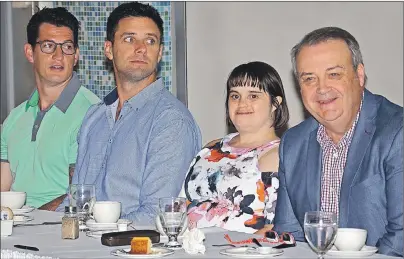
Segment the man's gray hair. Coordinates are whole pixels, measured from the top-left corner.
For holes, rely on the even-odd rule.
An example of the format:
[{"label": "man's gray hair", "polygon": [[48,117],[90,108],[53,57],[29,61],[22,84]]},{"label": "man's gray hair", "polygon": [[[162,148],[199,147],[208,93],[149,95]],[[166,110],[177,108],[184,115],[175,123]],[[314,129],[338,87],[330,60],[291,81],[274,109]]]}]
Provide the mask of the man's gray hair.
[{"label": "man's gray hair", "polygon": [[[348,32],[340,28],[336,27],[325,27],[315,30],[304,36],[304,38],[296,45],[292,48],[291,53],[291,60],[292,62],[294,75],[297,81],[299,79],[297,69],[296,58],[299,53],[304,46],[310,46],[314,45],[330,40],[340,40],[344,41],[347,45],[351,53],[352,62],[354,70],[356,71],[359,64],[363,64],[363,60],[359,45],[356,39]],[[365,83],[367,78],[365,74]]]}]

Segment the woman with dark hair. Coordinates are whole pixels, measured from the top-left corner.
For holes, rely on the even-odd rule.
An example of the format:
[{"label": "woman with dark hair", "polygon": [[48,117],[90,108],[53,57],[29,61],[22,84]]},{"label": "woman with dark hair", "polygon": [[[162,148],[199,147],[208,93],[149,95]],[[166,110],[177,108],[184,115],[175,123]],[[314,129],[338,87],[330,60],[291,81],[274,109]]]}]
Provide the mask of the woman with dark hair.
[{"label": "woman with dark hair", "polygon": [[281,78],[274,68],[264,62],[251,62],[236,67],[231,73],[227,81],[226,113],[228,121],[236,127],[237,133],[230,134],[219,140],[212,141],[198,153],[192,162],[184,184],[184,189],[188,204],[188,222],[190,228],[219,227],[229,230],[242,232],[263,234],[272,228],[279,184],[277,176],[278,164],[278,147],[280,140],[274,131],[284,126],[288,122],[289,116]]}]

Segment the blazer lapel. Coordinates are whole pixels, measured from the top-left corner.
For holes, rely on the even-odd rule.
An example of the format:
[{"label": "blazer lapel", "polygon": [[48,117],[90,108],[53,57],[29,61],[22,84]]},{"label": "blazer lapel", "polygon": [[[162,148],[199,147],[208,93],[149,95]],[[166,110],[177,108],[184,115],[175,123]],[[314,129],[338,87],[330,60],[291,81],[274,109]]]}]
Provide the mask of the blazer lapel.
[{"label": "blazer lapel", "polygon": [[362,105],[360,116],[348,151],[347,160],[344,171],[341,186],[340,192],[339,215],[339,226],[344,228],[347,224],[349,209],[349,199],[352,186],[361,164],[364,156],[372,138],[376,128],[374,124],[374,119],[377,113],[378,106],[373,94],[365,89],[364,99]]},{"label": "blazer lapel", "polygon": [[321,152],[319,143],[317,141],[317,128],[312,131],[309,138],[307,156],[306,189],[308,200],[310,207],[310,211],[315,211],[320,210],[320,201],[321,183],[320,185],[321,179]]}]

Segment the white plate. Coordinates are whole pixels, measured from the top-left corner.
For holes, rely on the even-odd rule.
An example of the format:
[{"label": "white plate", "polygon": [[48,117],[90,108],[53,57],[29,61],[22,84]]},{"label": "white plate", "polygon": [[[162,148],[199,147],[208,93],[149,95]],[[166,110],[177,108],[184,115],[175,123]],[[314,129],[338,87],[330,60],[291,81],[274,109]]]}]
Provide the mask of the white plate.
[{"label": "white plate", "polygon": [[15,217],[14,215],[13,222],[14,220],[14,225],[23,224],[29,221],[32,221],[34,218],[32,216],[22,215],[16,215]]},{"label": "white plate", "polygon": [[157,258],[166,256],[170,255],[174,253],[174,251],[169,249],[163,248],[152,248],[154,247],[151,248],[152,252],[151,254],[129,254],[130,248],[122,249],[117,249],[112,251],[111,254],[116,256],[128,258]]},{"label": "white plate", "polygon": [[117,223],[96,223],[94,219],[90,219],[86,222],[86,226],[89,228],[90,232],[92,229],[93,231],[98,230],[116,230],[118,227],[118,223],[125,223],[128,225],[129,225],[133,222],[132,221],[125,219],[119,219]]},{"label": "white plate", "polygon": [[334,245],[331,250],[328,251],[326,255],[332,256],[335,257],[343,257],[347,258],[360,257],[367,257],[372,255],[376,253],[378,249],[375,247],[369,246],[365,246],[359,251],[338,251]]},{"label": "white plate", "polygon": [[256,250],[249,247],[245,248],[234,248],[224,249],[220,251],[220,254],[240,258],[264,258],[278,256],[283,254],[285,252],[281,249],[279,249],[275,248],[271,249],[270,253],[261,254]]},{"label": "white plate", "polygon": [[12,209],[13,214],[16,215],[17,215],[31,212],[36,208],[31,206],[25,205],[22,208],[18,209]]}]

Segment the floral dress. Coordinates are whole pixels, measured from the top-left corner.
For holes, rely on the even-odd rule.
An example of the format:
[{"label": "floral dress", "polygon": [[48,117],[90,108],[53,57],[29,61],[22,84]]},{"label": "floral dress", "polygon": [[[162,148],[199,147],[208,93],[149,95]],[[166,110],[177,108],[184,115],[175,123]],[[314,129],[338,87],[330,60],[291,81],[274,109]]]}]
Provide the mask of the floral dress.
[{"label": "floral dress", "polygon": [[188,220],[190,228],[219,227],[229,230],[249,233],[253,233],[262,228],[267,224],[272,224],[275,214],[275,208],[279,183],[277,172],[261,172],[258,167],[258,160],[259,154],[279,145],[280,140],[275,140],[253,149],[249,148],[233,148],[228,145],[229,141],[239,133],[233,133],[226,136],[212,147],[202,149],[193,160],[184,183],[185,194],[188,201]]}]

